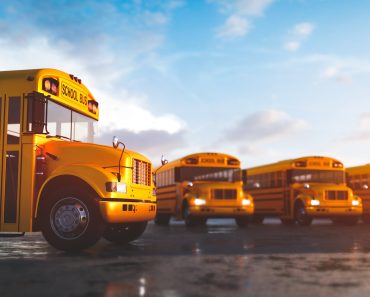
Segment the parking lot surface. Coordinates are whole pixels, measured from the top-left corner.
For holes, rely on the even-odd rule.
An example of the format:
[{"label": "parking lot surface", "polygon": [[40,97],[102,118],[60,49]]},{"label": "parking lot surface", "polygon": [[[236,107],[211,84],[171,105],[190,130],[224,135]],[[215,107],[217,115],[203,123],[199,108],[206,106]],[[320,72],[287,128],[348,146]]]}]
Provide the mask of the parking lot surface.
[{"label": "parking lot surface", "polygon": [[311,227],[288,226],[281,225],[278,220],[270,219],[263,225],[251,225],[245,229],[238,228],[232,220],[209,220],[208,226],[190,229],[180,222],[173,222],[167,228],[149,224],[147,230],[141,238],[128,245],[118,246],[102,240],[89,250],[77,253],[69,254],[56,250],[47,244],[40,233],[30,234],[16,238],[0,238],[0,297],[13,296],[104,296],[108,297],[129,296],[160,296],[169,297],[192,296],[334,296],[370,296],[370,225],[345,226],[332,224],[329,220],[316,221]]}]

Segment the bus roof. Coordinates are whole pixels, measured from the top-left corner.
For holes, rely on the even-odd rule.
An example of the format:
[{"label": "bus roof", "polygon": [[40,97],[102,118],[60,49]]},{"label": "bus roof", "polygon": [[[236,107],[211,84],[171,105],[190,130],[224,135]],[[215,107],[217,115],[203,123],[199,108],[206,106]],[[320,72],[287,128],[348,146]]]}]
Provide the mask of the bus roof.
[{"label": "bus roof", "polygon": [[159,166],[157,170],[161,169],[165,170],[173,167],[188,166],[193,166],[216,167],[221,167],[226,166],[236,168],[240,168],[240,161],[234,156],[222,153],[210,152],[202,152],[190,154],[178,159],[172,161],[168,163],[164,166]]},{"label": "bus roof", "polygon": [[346,168],[346,170],[350,175],[361,174],[369,174],[370,172],[370,164],[365,164],[363,165],[355,166]]},{"label": "bus roof", "polygon": [[[87,115],[98,120],[98,104],[94,97],[86,86],[82,82],[79,78],[71,74],[58,70],[50,68],[44,68],[42,69],[14,70],[6,71],[0,71],[0,89],[5,91],[5,93],[13,93],[17,91],[20,93],[30,93],[34,91],[42,93],[57,102],[67,106],[77,111]],[[48,90],[44,87],[44,83],[49,85],[51,89],[51,81],[56,82],[56,90]],[[91,106],[95,107],[93,113]],[[15,83],[6,82],[10,80]],[[51,80],[46,82],[47,79]]]},{"label": "bus roof", "polygon": [[284,160],[274,163],[266,164],[259,166],[254,167],[245,169],[243,170],[247,170],[248,174],[255,174],[274,171],[291,169],[294,168],[302,169],[307,168],[312,169],[333,170],[344,170],[343,165],[339,160],[330,157],[320,156],[305,156],[297,158]]}]

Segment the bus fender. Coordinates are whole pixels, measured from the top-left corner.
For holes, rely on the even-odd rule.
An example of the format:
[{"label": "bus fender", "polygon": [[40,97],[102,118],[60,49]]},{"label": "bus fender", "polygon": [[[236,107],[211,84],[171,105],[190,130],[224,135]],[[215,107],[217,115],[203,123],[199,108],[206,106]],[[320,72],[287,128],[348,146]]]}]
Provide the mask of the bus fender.
[{"label": "bus fender", "polygon": [[116,177],[102,168],[94,166],[82,164],[76,165],[70,165],[61,167],[54,171],[52,175],[47,178],[41,187],[38,194],[36,204],[34,217],[37,218],[39,206],[44,192],[46,188],[50,185],[54,183],[56,184],[64,179],[72,179],[79,183],[82,183],[91,188],[100,198],[104,198],[105,188],[105,183],[114,179]]}]

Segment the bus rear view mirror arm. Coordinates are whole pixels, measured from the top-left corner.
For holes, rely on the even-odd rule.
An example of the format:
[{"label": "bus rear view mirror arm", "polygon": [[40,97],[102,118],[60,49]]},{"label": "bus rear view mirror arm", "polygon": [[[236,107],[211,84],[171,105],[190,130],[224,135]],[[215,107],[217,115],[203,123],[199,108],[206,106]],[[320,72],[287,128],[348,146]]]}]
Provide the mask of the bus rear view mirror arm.
[{"label": "bus rear view mirror arm", "polygon": [[121,180],[121,162],[122,158],[125,148],[125,144],[119,141],[118,137],[114,136],[112,142],[113,147],[116,149],[118,148],[120,144],[124,147],[123,148],[120,157],[118,167],[118,182],[122,181]]}]

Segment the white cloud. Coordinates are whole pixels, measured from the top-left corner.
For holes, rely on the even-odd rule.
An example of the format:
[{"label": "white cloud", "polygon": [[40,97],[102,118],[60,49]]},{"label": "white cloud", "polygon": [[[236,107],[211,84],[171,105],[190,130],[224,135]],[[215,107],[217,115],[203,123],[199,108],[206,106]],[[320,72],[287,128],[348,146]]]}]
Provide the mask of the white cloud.
[{"label": "white cloud", "polygon": [[146,11],[143,16],[144,21],[149,25],[163,25],[169,22],[168,18],[164,13],[156,12]]},{"label": "white cloud", "polygon": [[308,126],[304,120],[293,118],[284,112],[276,110],[266,110],[254,113],[247,116],[245,118],[238,122],[236,126],[227,131],[226,138],[230,140],[246,142],[245,140],[255,143],[262,142],[279,140],[291,136],[297,132],[304,129]]},{"label": "white cloud", "polygon": [[289,51],[297,51],[300,47],[301,46],[300,42],[292,41],[290,41],[285,43],[284,48]]},{"label": "white cloud", "polygon": [[289,34],[288,41],[284,43],[284,48],[289,51],[293,52],[296,51],[301,48],[302,44],[313,32],[315,28],[314,24],[313,24],[309,22],[304,22],[294,25]]},{"label": "white cloud", "polygon": [[347,143],[352,141],[356,141],[362,142],[367,141],[367,143],[370,139],[370,112],[365,112],[360,114],[355,124],[355,128],[351,131],[350,135],[347,136],[341,139],[344,143]]},{"label": "white cloud", "polygon": [[[158,25],[164,25],[168,20],[168,6],[164,11],[152,13],[146,10],[139,13],[138,19],[147,16],[155,27],[151,26],[143,30],[141,25],[137,28],[128,26],[124,16],[120,14],[112,5],[104,5],[97,2],[91,3],[90,8],[100,14],[105,26],[110,22],[113,26],[110,31],[102,28],[100,23],[93,18],[85,19],[75,26],[75,34],[66,33],[63,25],[54,26],[50,25],[58,17],[29,19],[27,23],[17,22],[13,27],[12,18],[23,19],[24,14],[35,16],[40,13],[37,7],[25,7],[18,5],[12,12],[12,16],[9,20],[3,19],[0,24],[1,29],[0,34],[0,70],[40,68],[56,68],[73,74],[81,78],[100,103],[100,132],[104,133],[115,130],[125,129],[133,133],[140,133],[144,131],[161,131],[172,135],[184,130],[186,125],[183,120],[173,114],[167,113],[154,114],[150,109],[148,95],[144,94],[137,95],[135,91],[127,91],[125,83],[129,75],[143,67],[152,67],[146,64],[146,58],[163,45],[163,35],[156,29]],[[181,1],[171,1],[173,6],[180,5]],[[73,8],[79,11],[80,4]],[[67,19],[64,25],[68,27],[69,23]],[[39,24],[39,20],[49,25]],[[117,30],[122,33],[116,35]]]},{"label": "white cloud", "polygon": [[224,25],[218,30],[218,36],[225,39],[232,38],[241,37],[247,34],[250,29],[250,22],[246,19],[242,17],[235,15],[231,15],[226,21]]},{"label": "white cloud", "polygon": [[340,66],[327,66],[323,71],[321,76],[326,79],[334,79],[339,82],[342,83],[348,83],[352,82],[352,76],[344,71],[342,70]]},{"label": "white cloud", "polygon": [[[104,101],[104,105],[101,106],[101,114],[100,118],[101,122],[101,128],[104,132],[123,129],[136,133],[142,132],[147,130],[162,131],[172,134],[179,132],[185,128],[185,122],[173,114],[155,115],[147,109],[144,108],[136,104],[129,102],[122,102],[122,100],[110,99]],[[135,101],[135,98],[127,98],[131,101]]]},{"label": "white cloud", "polygon": [[117,129],[105,133],[101,133],[97,138],[97,142],[106,145],[111,145],[113,135],[116,136],[132,150],[137,151],[151,158],[154,164],[158,164],[160,162],[159,158],[162,154],[167,158],[174,158],[174,153],[180,148],[185,147],[186,143],[184,139],[185,132],[183,131],[171,134],[164,131],[148,130],[136,133],[129,131],[126,129]]},{"label": "white cloud", "polygon": [[239,0],[235,2],[236,9],[243,15],[258,16],[262,15],[265,10],[273,1],[274,0]]},{"label": "white cloud", "polygon": [[214,3],[218,6],[221,13],[228,15],[228,16],[225,22],[217,31],[217,37],[222,39],[229,40],[242,37],[246,35],[252,27],[252,20],[257,17],[260,17],[264,12],[272,3],[275,0],[208,0],[209,3]]},{"label": "white cloud", "polygon": [[311,23],[307,22],[303,22],[303,23],[296,24],[293,29],[293,33],[297,36],[300,36],[305,38],[311,35],[314,30],[315,26]]},{"label": "white cloud", "polygon": [[227,14],[232,14],[236,13],[243,16],[260,16],[274,0],[209,0],[208,2],[212,3],[216,3],[219,7],[221,12]]}]

